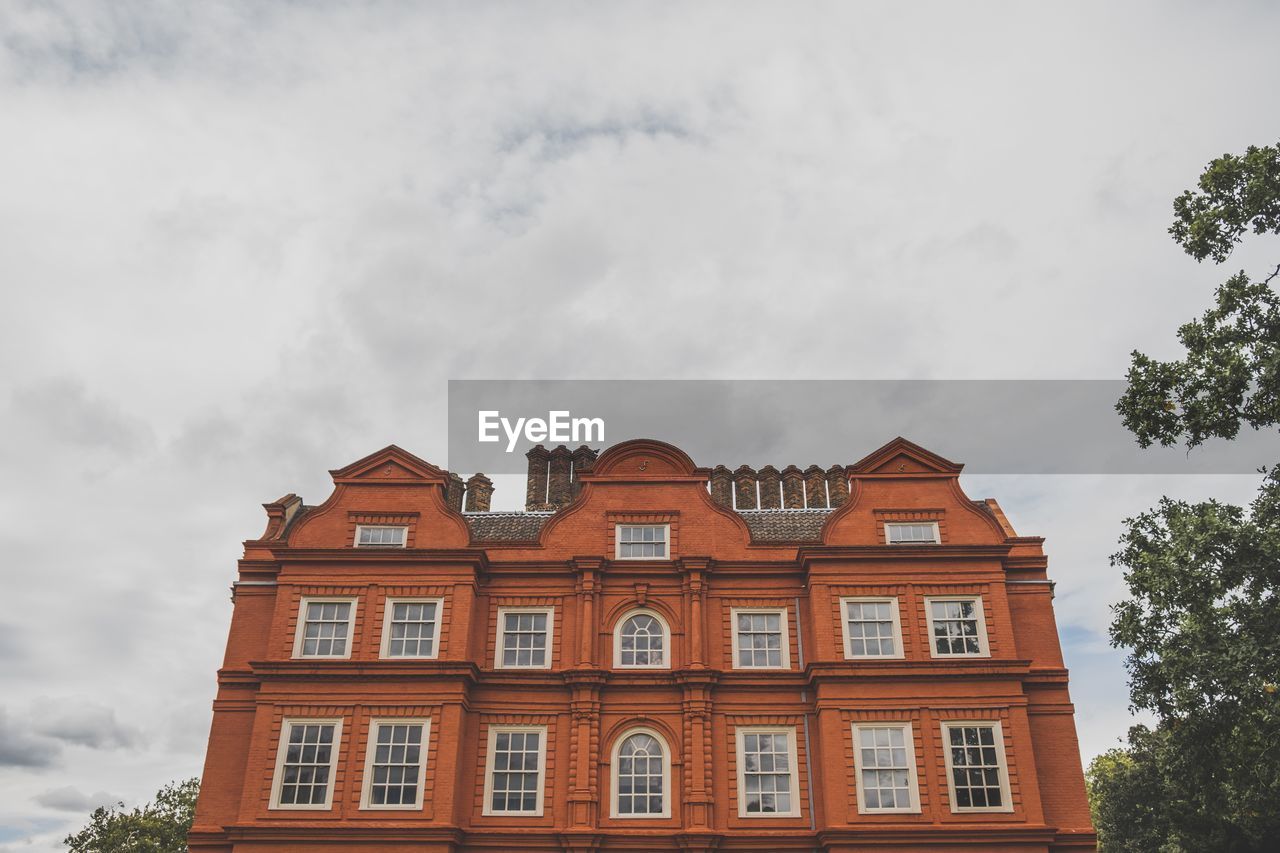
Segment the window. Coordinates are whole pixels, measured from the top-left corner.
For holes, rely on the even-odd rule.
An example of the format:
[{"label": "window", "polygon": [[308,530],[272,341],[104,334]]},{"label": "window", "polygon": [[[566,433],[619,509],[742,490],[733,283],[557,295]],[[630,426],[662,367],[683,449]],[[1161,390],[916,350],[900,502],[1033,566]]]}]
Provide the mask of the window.
[{"label": "window", "polygon": [[961,598],[926,598],[931,655],[935,657],[968,656],[989,656],[982,602],[981,597],[965,597]]},{"label": "window", "polygon": [[332,803],[333,785],[341,727],[341,720],[288,720],[283,721],[272,792],[272,809],[329,809]]},{"label": "window", "polygon": [[615,747],[613,761],[613,816],[619,818],[670,818],[670,759],[664,742],[657,733],[646,729],[632,732],[620,739]]},{"label": "window", "polygon": [[731,616],[733,623],[732,640],[734,659],[734,668],[749,668],[766,669],[789,668],[789,645],[787,639],[787,614],[785,608],[771,609],[732,609]]},{"label": "window", "polygon": [[949,789],[953,811],[1012,811],[1004,754],[1002,730],[998,722],[966,723],[946,723],[942,724]]},{"label": "window", "polygon": [[923,523],[885,523],[886,543],[891,544],[940,544],[939,528],[937,522],[925,522]]},{"label": "window", "polygon": [[385,658],[437,658],[440,626],[440,616],[444,603],[439,599],[425,600],[387,599],[381,654]]},{"label": "window", "polygon": [[617,547],[616,558],[621,559],[642,559],[659,560],[668,558],[669,525],[617,525]]},{"label": "window", "polygon": [[499,630],[497,668],[520,668],[549,669],[554,612],[552,608],[505,608],[498,611]]},{"label": "window", "polygon": [[870,658],[899,658],[903,656],[899,618],[898,600],[894,598],[846,598],[841,600],[845,646],[845,657],[849,659]]},{"label": "window", "polygon": [[350,658],[350,641],[356,604],[355,599],[327,599],[303,598],[301,605],[301,612],[294,650],[294,658]]},{"label": "window", "polygon": [[621,668],[666,668],[670,665],[665,656],[669,633],[665,622],[656,613],[649,611],[637,611],[620,620],[615,636],[615,646],[614,665]]},{"label": "window", "polygon": [[366,763],[362,807],[368,809],[416,809],[422,807],[427,741],[430,721],[424,720],[398,720],[374,721],[371,726]]},{"label": "window", "polygon": [[401,548],[406,547],[406,538],[407,526],[379,526],[357,525],[356,547],[394,547]]},{"label": "window", "polygon": [[920,812],[912,729],[910,725],[894,724],[890,725],[854,725],[856,787],[859,811],[863,813],[874,812]]},{"label": "window", "polygon": [[517,815],[540,816],[543,810],[543,780],[547,730],[545,726],[535,727],[493,727],[489,729],[488,752],[483,813],[487,815]]},{"label": "window", "polygon": [[738,728],[737,733],[738,765],[738,812],[740,817],[799,817],[798,765],[794,729]]}]

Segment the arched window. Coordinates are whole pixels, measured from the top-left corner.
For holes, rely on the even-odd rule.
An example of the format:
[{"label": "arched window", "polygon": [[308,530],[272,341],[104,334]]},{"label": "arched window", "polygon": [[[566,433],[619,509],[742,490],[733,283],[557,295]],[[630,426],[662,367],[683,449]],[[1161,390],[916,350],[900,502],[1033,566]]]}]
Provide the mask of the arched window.
[{"label": "arched window", "polygon": [[619,818],[666,818],[670,816],[670,758],[664,741],[656,732],[648,729],[637,729],[621,737],[615,747],[613,765],[613,816]]},{"label": "arched window", "polygon": [[656,613],[646,610],[634,612],[621,620],[615,634],[615,666],[623,668],[670,668],[667,652],[669,633],[665,621]]}]

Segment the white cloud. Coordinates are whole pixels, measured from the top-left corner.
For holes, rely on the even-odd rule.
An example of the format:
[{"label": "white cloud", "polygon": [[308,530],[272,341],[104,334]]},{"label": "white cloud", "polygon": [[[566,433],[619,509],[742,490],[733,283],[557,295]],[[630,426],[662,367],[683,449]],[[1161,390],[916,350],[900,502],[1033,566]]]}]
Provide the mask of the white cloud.
[{"label": "white cloud", "polygon": [[[30,827],[34,845],[53,850],[68,815],[31,802],[30,790],[110,790],[138,803],[168,780],[197,774],[229,613],[226,593],[240,541],[262,529],[260,502],[294,490],[315,501],[328,492],[325,471],[393,441],[443,463],[445,379],[484,377],[1118,377],[1133,347],[1169,353],[1174,327],[1200,310],[1224,272],[1191,264],[1165,237],[1171,199],[1211,156],[1277,137],[1267,103],[1276,9],[1261,3],[1215,9],[1211,28],[1197,7],[1156,4],[707,4],[499,5],[26,2],[0,13],[0,290],[1,547],[12,578],[0,642],[6,650],[0,688],[10,708],[86,696],[129,729],[161,733],[130,745],[135,760],[74,744],[49,768],[46,738],[1,720],[25,766],[0,779],[0,825]],[[1106,621],[1103,596],[1073,589],[1113,546],[1116,516],[1158,492],[1059,484],[999,498],[1022,530],[1049,534],[1062,620],[1097,633]],[[1113,712],[1098,728],[1117,728],[1124,696],[1097,699]]]}]

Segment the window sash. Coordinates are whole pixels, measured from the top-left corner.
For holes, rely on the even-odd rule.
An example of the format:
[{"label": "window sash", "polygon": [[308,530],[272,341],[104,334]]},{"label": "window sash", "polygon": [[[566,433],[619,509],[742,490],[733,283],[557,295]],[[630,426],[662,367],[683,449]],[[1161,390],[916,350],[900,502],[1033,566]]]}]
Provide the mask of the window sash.
[{"label": "window sash", "polygon": [[667,559],[669,555],[668,549],[669,525],[621,525],[617,526],[617,545],[616,558],[621,559]]},{"label": "window sash", "polygon": [[443,605],[443,599],[410,599],[388,598],[385,604],[385,615],[381,655],[385,658],[408,658],[431,659],[438,657]]},{"label": "window sash", "polygon": [[984,657],[989,655],[983,603],[981,596],[960,596],[956,597],[934,597],[926,599],[928,620],[930,651],[932,657]]},{"label": "window sash", "polygon": [[843,598],[841,602],[845,655],[846,659],[881,658],[902,658],[903,652],[897,598]]},{"label": "window sash", "polygon": [[789,641],[786,609],[731,609],[731,616],[733,627],[733,663],[735,669],[789,669]]},{"label": "window sash", "polygon": [[546,727],[492,727],[490,731],[483,813],[487,815],[517,815],[536,816],[542,814],[545,759],[547,731]]},{"label": "window sash", "polygon": [[325,810],[332,806],[334,779],[341,738],[341,720],[327,719],[287,719],[282,722],[271,801],[273,809]]},{"label": "window sash", "polygon": [[502,608],[498,615],[499,633],[496,655],[496,668],[513,669],[550,669],[551,662],[554,610],[549,608]]},{"label": "window sash", "polygon": [[664,668],[668,665],[665,658],[667,630],[663,622],[654,614],[647,612],[640,612],[627,615],[621,623],[617,635],[618,650],[616,657],[616,665],[625,668]]},{"label": "window sash", "polygon": [[854,724],[853,729],[855,756],[855,782],[860,813],[884,813],[919,812],[919,806],[914,738],[910,724]]},{"label": "window sash", "polygon": [[363,807],[369,809],[407,809],[422,808],[425,783],[426,752],[428,747],[429,721],[392,719],[372,722],[367,749]]},{"label": "window sash", "polygon": [[661,818],[669,816],[669,761],[663,741],[650,731],[639,731],[625,735],[617,750],[614,768],[614,816],[622,818]]},{"label": "window sash", "polygon": [[397,525],[357,525],[356,547],[369,547],[402,548],[407,546],[407,526]]},{"label": "window sash", "polygon": [[348,598],[337,599],[304,597],[300,603],[300,612],[294,651],[294,658],[350,658],[351,645],[357,600]]},{"label": "window sash", "polygon": [[1012,811],[1003,741],[1002,726],[997,722],[950,722],[943,724],[943,745],[945,752],[951,806],[953,812]]},{"label": "window sash", "polygon": [[939,544],[940,540],[938,522],[909,523],[889,522],[885,524],[886,544]]},{"label": "window sash", "polygon": [[798,762],[794,728],[776,729],[746,727],[737,729],[738,789],[738,812],[740,817],[800,817],[798,781]]}]

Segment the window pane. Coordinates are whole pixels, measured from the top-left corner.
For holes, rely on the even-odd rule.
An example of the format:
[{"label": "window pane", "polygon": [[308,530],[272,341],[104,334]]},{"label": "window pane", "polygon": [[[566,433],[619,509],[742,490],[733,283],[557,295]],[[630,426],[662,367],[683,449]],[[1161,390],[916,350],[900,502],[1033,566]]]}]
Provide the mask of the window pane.
[{"label": "window pane", "polygon": [[360,526],[357,543],[359,546],[372,547],[403,547],[405,543],[406,528],[402,526]]},{"label": "window pane", "polygon": [[494,812],[536,812],[538,785],[538,762],[541,740],[541,732],[498,732],[495,741],[490,807]]},{"label": "window pane", "polygon": [[782,615],[778,613],[746,613],[738,612],[736,621],[738,645],[738,655],[737,666],[745,668],[781,667],[783,663],[782,652],[783,643],[785,639],[782,634]]},{"label": "window pane", "polygon": [[390,639],[388,645],[388,655],[392,657],[432,657],[435,652],[435,637],[437,625],[437,602],[394,602],[391,606]]},{"label": "window pane", "polygon": [[416,803],[418,798],[423,730],[423,724],[397,724],[383,723],[376,726],[376,746],[369,790],[369,801],[371,805],[411,805]]},{"label": "window pane", "polygon": [[661,743],[649,734],[637,733],[626,738],[619,748],[619,758],[616,776],[618,815],[659,815],[664,812],[663,767],[664,761]]},{"label": "window pane", "polygon": [[932,523],[887,523],[885,527],[887,543],[938,543],[936,524]]},{"label": "window pane", "polygon": [[859,727],[857,731],[860,754],[861,771],[858,783],[861,787],[864,808],[870,810],[911,808],[911,797],[906,728],[899,726],[886,727]]},{"label": "window pane", "polygon": [[504,666],[515,667],[545,667],[548,659],[547,654],[548,614],[544,612],[508,612],[503,615],[502,660]]},{"label": "window pane", "polygon": [[328,793],[329,765],[331,761],[335,728],[334,724],[302,723],[288,723],[287,746],[281,772],[281,781],[278,804],[283,805],[322,805],[326,802]]},{"label": "window pane", "polygon": [[933,640],[935,653],[940,656],[959,655],[976,655],[982,653],[981,647],[978,609],[979,603],[977,599],[963,599],[965,600],[942,601],[935,600],[930,602],[930,611],[933,621]]},{"label": "window pane", "polygon": [[957,808],[998,808],[1004,805],[998,756],[995,746],[995,727],[990,725],[971,726],[949,726],[948,739],[952,768],[952,779]]},{"label": "window pane", "polygon": [[896,655],[892,609],[896,605],[890,602],[860,602],[854,601],[847,604],[847,630],[849,641],[848,653],[852,656],[892,656]]},{"label": "window pane", "polygon": [[619,659],[622,666],[659,667],[664,665],[664,634],[661,623],[653,616],[646,614],[637,614],[624,621],[619,632]]},{"label": "window pane", "polygon": [[301,651],[302,656],[344,656],[347,651],[347,644],[352,606],[350,602],[307,602],[304,613],[303,636]]},{"label": "window pane", "polygon": [[665,525],[647,526],[629,525],[618,525],[618,554],[621,559],[664,559],[668,556],[666,541],[667,529]]},{"label": "window pane", "polygon": [[792,811],[791,792],[791,759],[788,745],[789,739],[785,732],[770,733],[749,733],[744,735],[742,742],[743,781],[744,789],[740,792],[747,814],[764,814]]}]

